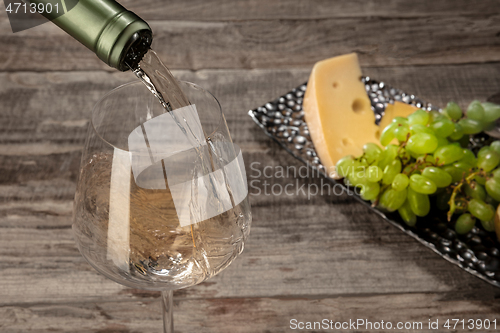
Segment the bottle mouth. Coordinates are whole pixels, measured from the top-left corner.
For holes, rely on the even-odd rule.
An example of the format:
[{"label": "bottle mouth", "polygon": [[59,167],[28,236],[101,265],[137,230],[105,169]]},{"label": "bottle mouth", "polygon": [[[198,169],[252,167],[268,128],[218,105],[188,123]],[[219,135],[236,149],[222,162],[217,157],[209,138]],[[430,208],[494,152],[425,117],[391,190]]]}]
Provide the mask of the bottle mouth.
[{"label": "bottle mouth", "polygon": [[152,31],[144,29],[134,33],[131,37],[127,46],[123,50],[121,58],[122,60],[119,65],[118,69],[122,71],[126,71],[129,69],[136,69],[145,54],[150,48],[152,41]]},{"label": "bottle mouth", "polygon": [[135,14],[129,11],[123,11],[115,16],[109,21],[97,40],[95,48],[97,56],[110,66],[118,69],[122,71],[126,71],[130,68],[127,64],[134,68],[133,66],[139,63],[143,56],[149,48],[152,42],[152,33],[148,24]]}]

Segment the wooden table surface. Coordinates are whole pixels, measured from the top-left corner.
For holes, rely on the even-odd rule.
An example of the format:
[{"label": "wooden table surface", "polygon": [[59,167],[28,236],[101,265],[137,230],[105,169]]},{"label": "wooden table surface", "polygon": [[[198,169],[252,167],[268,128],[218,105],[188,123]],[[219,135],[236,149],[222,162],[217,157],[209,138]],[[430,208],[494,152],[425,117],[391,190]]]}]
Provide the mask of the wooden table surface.
[{"label": "wooden table surface", "polygon": [[[235,143],[242,147],[249,179],[295,188],[312,183],[321,185],[321,178],[270,177],[258,176],[265,166],[276,167],[300,164],[262,133],[246,113],[306,81],[315,61],[350,52],[358,52],[364,73],[415,94],[439,106],[452,99],[464,106],[473,99],[486,99],[500,93],[500,0],[409,1],[405,0],[120,0],[150,23],[155,35],[153,47],[178,78],[194,82],[215,93],[222,105]],[[92,105],[109,90],[132,79],[131,73],[115,72],[51,23],[13,34],[1,3],[0,24],[0,332],[162,332],[159,293],[126,288],[103,277],[88,265],[76,249],[71,230],[73,199],[80,158]],[[427,321],[454,319],[496,319],[500,329],[500,290],[452,265],[384,221],[348,196],[267,195],[251,187],[252,230],[244,252],[226,271],[202,284],[175,292],[175,332],[290,332],[290,319],[301,321],[365,319],[375,322],[424,322],[422,332],[429,332]]]}]

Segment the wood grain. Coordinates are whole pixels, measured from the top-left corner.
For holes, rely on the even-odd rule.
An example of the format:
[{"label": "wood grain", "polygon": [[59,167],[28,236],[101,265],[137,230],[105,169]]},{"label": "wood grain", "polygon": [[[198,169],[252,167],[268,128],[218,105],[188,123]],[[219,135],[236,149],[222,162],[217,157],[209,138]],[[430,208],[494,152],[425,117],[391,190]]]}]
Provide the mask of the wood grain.
[{"label": "wood grain", "polygon": [[[0,110],[0,155],[11,156],[36,155],[76,152],[83,143],[93,105],[108,91],[119,85],[134,79],[132,73],[94,71],[92,72],[52,72],[42,73],[30,72],[0,73]],[[204,70],[195,72],[180,70],[173,71],[178,78],[199,84],[216,95],[222,106],[234,140],[240,145],[246,145],[250,148],[259,145],[268,146],[269,141],[252,122],[245,112],[263,104],[285,93],[304,82],[308,79],[310,69],[289,69],[275,70],[262,69],[249,71],[243,70]],[[368,75],[423,98],[440,107],[450,100],[456,101],[464,107],[473,99],[485,100],[500,91],[500,63],[491,64],[405,67],[383,67],[363,68],[364,75]],[[24,144],[21,150],[19,144]]]},{"label": "wood grain", "polygon": [[[409,2],[405,0],[373,0],[369,1],[359,0],[346,1],[338,0],[276,0],[272,1],[260,0],[240,0],[236,2],[229,0],[213,0],[209,2],[201,0],[169,0],[144,0],[140,2],[132,0],[119,0],[118,2],[147,21],[155,20],[162,21],[233,21],[252,20],[313,19],[336,18],[361,18],[372,17],[395,18],[436,17],[485,15],[498,5],[498,0],[485,0],[474,2],[466,0],[453,0]],[[4,4],[0,2],[0,8],[4,13]]]},{"label": "wood grain", "polygon": [[[464,107],[473,99],[497,99],[500,94],[500,49],[498,0],[469,1],[341,0],[242,0],[187,0],[119,1],[149,21],[155,33],[154,47],[178,78],[198,83],[219,97],[234,141],[244,149],[254,222],[244,253],[226,270],[203,284],[175,292],[175,332],[287,332],[292,318],[303,321],[365,319],[373,321],[420,321],[471,318],[494,319],[500,310],[497,302],[500,291],[445,261],[381,219],[347,195],[308,195],[299,189],[326,183],[321,177],[276,176],[280,167],[301,165],[262,133],[245,113],[305,82],[315,61],[342,53],[359,52],[364,73],[441,106],[453,99]],[[157,292],[126,288],[105,278],[89,266],[77,251],[71,231],[72,203],[80,159],[92,107],[108,90],[133,79],[131,74],[112,71],[91,53],[50,23],[13,35],[6,19],[0,15],[0,198],[0,332],[93,332],[98,333],[161,332],[161,314]],[[293,195],[268,192],[289,185]]]},{"label": "wood grain", "polygon": [[[290,68],[308,68],[321,59],[351,52],[358,52],[363,66],[405,66],[414,65],[479,63],[500,61],[500,42],[498,22],[500,16],[487,14],[474,16],[395,18],[367,17],[361,20],[356,18],[334,18],[303,20],[286,19],[282,20],[203,22],[193,21],[149,21],[155,35],[153,47],[170,68],[197,70],[211,68],[223,69]],[[111,70],[93,54],[52,24],[45,24],[36,28],[12,34],[8,22],[3,20],[0,25],[0,71],[90,70]]]},{"label": "wood grain", "polygon": [[158,0],[144,0],[139,3],[133,0],[122,0],[118,2],[137,13],[146,20],[184,20],[201,21],[287,19],[310,19],[354,17],[358,18],[365,17],[411,18],[416,17],[441,17],[463,15],[482,15],[489,12],[499,4],[494,0],[486,0],[475,2],[465,0],[445,1],[420,1],[410,2],[403,0],[393,0],[389,1],[383,0],[366,1],[360,0],[347,1],[335,0],[276,0],[272,1],[258,0],[244,0],[236,2],[229,0],[217,0],[213,1],[193,0],[189,1],[177,0],[168,1]]},{"label": "wood grain", "polygon": [[[75,181],[82,148],[92,107],[105,92],[132,79],[131,73],[105,72],[50,72],[44,73],[21,72],[17,73],[0,73],[0,80],[5,83],[0,86],[0,138],[0,179],[4,184],[61,178]],[[307,80],[310,70],[295,69],[291,70],[231,70],[175,71],[175,75],[184,80],[193,81],[213,92],[219,99],[226,114],[226,118],[235,143],[248,150],[269,151],[270,141],[246,115],[247,110],[257,107]],[[437,105],[443,105],[450,100],[455,100],[465,107],[474,98],[485,100],[500,90],[500,65],[496,64],[479,65],[378,68],[364,68],[366,74],[413,93]]]},{"label": "wood grain", "polygon": [[[447,330],[442,328],[447,319],[456,318],[491,320],[496,317],[500,309],[496,301],[490,297],[479,297],[472,295],[459,299],[431,293],[427,294],[414,294],[370,295],[320,298],[296,297],[273,298],[261,297],[242,299],[213,299],[175,300],[174,320],[176,332],[217,332],[221,333],[246,332],[289,332],[294,318],[299,322],[320,322],[324,320],[343,323],[360,319],[365,321],[391,323],[394,327],[400,322],[409,322],[414,328],[406,332],[437,332],[429,328],[429,319],[433,322],[438,321],[442,332]],[[12,306],[0,308],[0,329],[4,332],[14,333],[35,332],[68,332],[69,326],[74,333],[87,332],[110,333],[115,332],[129,333],[150,332],[161,332],[161,315],[158,297],[148,299],[136,300],[129,302],[70,303],[54,304],[36,304],[25,306]],[[345,329],[341,332],[366,332],[364,324],[357,329]],[[300,330],[310,332],[325,332],[317,326],[315,330]],[[480,332],[497,332],[493,328]],[[380,329],[379,332],[389,332],[394,330]],[[422,324],[421,329],[417,329],[418,322]],[[411,308],[411,312],[403,311]]]}]

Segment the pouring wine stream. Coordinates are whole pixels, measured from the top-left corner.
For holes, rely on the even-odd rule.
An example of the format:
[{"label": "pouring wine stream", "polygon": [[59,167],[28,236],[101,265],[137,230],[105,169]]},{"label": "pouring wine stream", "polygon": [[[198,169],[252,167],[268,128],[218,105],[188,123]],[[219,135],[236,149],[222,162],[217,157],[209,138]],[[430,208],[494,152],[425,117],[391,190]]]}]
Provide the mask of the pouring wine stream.
[{"label": "pouring wine stream", "polygon": [[[133,72],[144,84],[151,93],[155,96],[166,111],[170,113],[175,122],[195,150],[201,162],[202,171],[205,175],[215,171],[214,156],[222,161],[221,157],[218,156],[216,149],[210,137],[207,135],[199,122],[190,123],[184,113],[186,109],[176,112],[171,112],[191,105],[189,100],[182,91],[175,78],[167,67],[161,61],[155,51],[150,48],[134,71],[131,67]],[[209,177],[209,182],[211,190],[207,192],[214,195],[213,202],[218,204],[220,211],[223,211],[222,199],[218,197],[217,186],[213,183],[213,179]],[[222,172],[232,207],[236,206],[232,190],[227,181],[228,177],[223,167]],[[209,145],[208,155],[211,171],[204,161],[203,150],[202,146],[206,143]],[[146,131],[143,125],[141,125],[151,159],[153,163],[152,153]],[[165,180],[165,184],[168,190],[167,173],[162,160],[163,173]],[[194,232],[191,224],[191,234],[194,248],[196,246]],[[201,131],[197,131],[192,128],[193,125],[201,128]],[[195,133],[204,133],[204,138],[200,138]],[[191,191],[196,191],[196,181]],[[195,206],[191,199],[191,210]],[[209,268],[209,261],[205,261],[208,270]],[[192,211],[192,215],[200,215]],[[197,177],[194,173],[192,177]]]}]

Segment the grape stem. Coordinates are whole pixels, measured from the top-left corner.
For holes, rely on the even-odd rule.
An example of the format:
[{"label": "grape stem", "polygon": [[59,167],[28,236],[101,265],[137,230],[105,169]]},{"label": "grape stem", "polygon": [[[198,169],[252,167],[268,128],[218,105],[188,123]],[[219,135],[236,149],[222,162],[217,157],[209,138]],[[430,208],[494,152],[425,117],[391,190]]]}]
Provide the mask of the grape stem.
[{"label": "grape stem", "polygon": [[380,189],[379,194],[378,194],[376,199],[373,202],[371,206],[371,207],[376,208],[374,207],[378,206],[380,198],[382,194],[388,187],[392,186],[392,184],[385,184],[387,185],[382,185],[382,187]]},{"label": "grape stem", "polygon": [[[410,164],[404,164],[402,168],[403,170],[403,172],[402,173],[407,175],[408,176],[414,171],[418,170],[420,168],[418,167],[437,166],[439,165],[436,162],[435,164],[426,160],[428,154],[425,154],[423,159],[421,160],[416,160],[413,164],[409,163]],[[407,166],[411,166],[411,168],[410,169],[405,171],[405,169]]]},{"label": "grape stem", "polygon": [[465,183],[470,184],[473,179],[477,176],[479,175],[481,176],[485,176],[483,170],[478,170],[480,171],[473,172],[466,177],[461,180],[456,186],[452,186],[453,190],[452,194],[448,203],[450,207],[450,208],[447,214],[447,219],[449,223],[457,207],[456,202],[456,197],[461,189],[462,187]]}]

